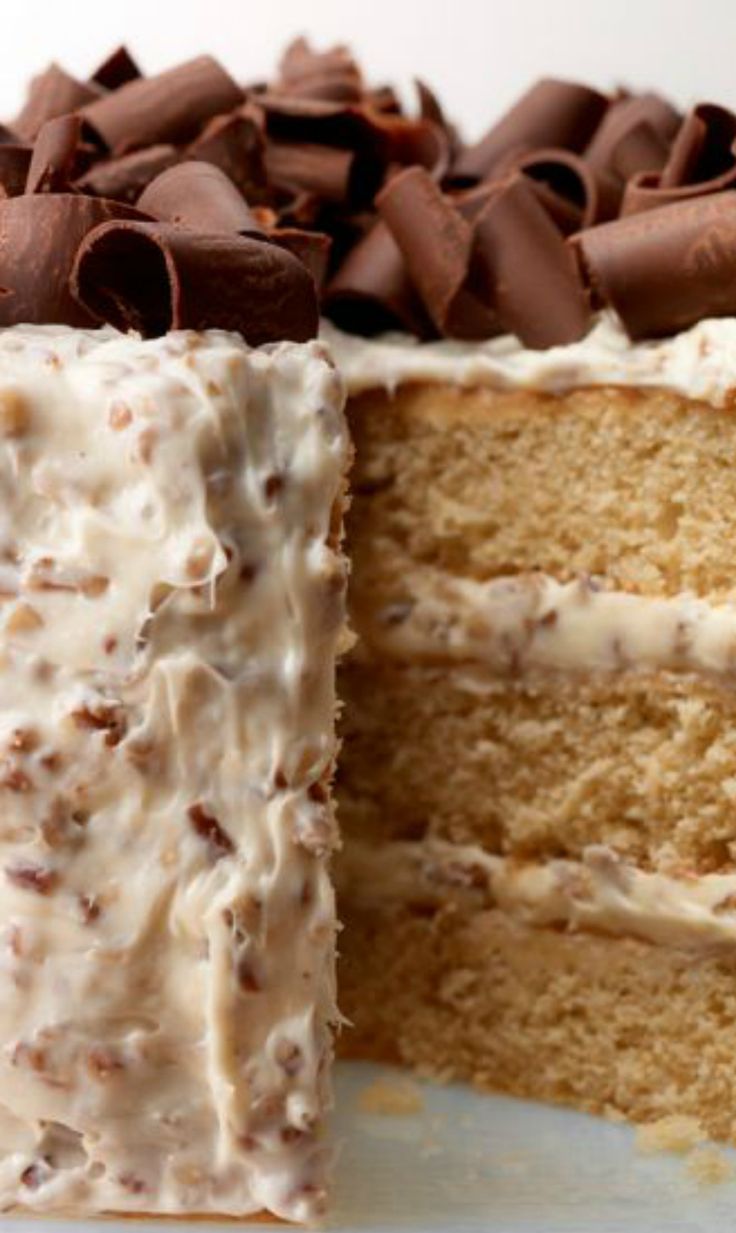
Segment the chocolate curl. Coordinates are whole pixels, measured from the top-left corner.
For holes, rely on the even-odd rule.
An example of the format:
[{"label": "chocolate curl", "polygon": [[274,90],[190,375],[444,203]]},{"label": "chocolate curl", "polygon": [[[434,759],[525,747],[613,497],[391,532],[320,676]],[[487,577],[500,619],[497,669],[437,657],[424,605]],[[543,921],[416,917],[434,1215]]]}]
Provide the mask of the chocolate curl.
[{"label": "chocolate curl", "polygon": [[175,146],[168,145],[155,145],[117,158],[107,159],[96,163],[74,182],[74,187],[81,192],[131,203],[135,202],[146,187],[156,176],[179,161],[179,154]]},{"label": "chocolate curl", "polygon": [[330,100],[341,102],[360,101],[364,88],[360,70],[347,48],[341,45],[322,53],[315,52],[304,38],[299,38],[290,44],[279,63],[280,77],[276,88],[286,94],[296,97]]},{"label": "chocolate curl", "polygon": [[394,176],[376,199],[377,208],[402,253],[408,273],[435,327],[440,334],[464,339],[483,339],[499,331],[494,312],[466,287],[473,242],[473,229],[441,191],[425,168],[412,167]]},{"label": "chocolate curl", "polygon": [[323,233],[306,231],[295,228],[276,228],[261,234],[262,238],[283,248],[294,255],[307,269],[314,281],[318,292],[324,286],[328,269],[331,245],[331,238]]},{"label": "chocolate curl", "polygon": [[313,280],[298,259],[278,246],[242,236],[199,233],[165,224],[124,222],[103,224],[88,235],[79,248],[71,279],[72,291],[84,311],[123,330],[136,329],[147,337],[160,336],[171,330],[219,328],[239,332],[251,346],[282,340],[305,341],[317,335],[318,309]]},{"label": "chocolate curl", "polygon": [[551,79],[543,79],[530,89],[478,143],[461,151],[452,168],[453,178],[482,179],[491,174],[501,158],[513,151],[522,152],[541,147],[561,147],[580,153],[587,145],[608,107],[608,99],[600,93],[582,85]]},{"label": "chocolate curl", "polygon": [[401,114],[401,103],[394,89],[389,84],[366,91],[363,96],[363,101],[365,105],[379,112],[397,114]]},{"label": "chocolate curl", "polygon": [[544,348],[572,343],[586,335],[591,323],[590,308],[574,257],[530,185],[523,176],[516,176],[499,186],[475,221],[474,264],[477,276],[484,279],[488,296],[505,331],[512,333],[527,347]]},{"label": "chocolate curl", "polygon": [[185,161],[163,172],[150,183],[141,196],[138,203],[140,209],[157,220],[205,232],[250,233],[260,230],[243,197],[229,178],[215,166],[207,162]]},{"label": "chocolate curl", "polygon": [[649,93],[637,96],[622,98],[611,105],[585,152],[586,162],[598,173],[608,174],[624,180],[639,172],[659,170],[663,166],[672,141],[680,124],[680,116],[668,102],[655,94]]},{"label": "chocolate curl", "polygon": [[730,186],[736,176],[736,161],[734,157],[736,142],[736,117],[730,110],[714,104],[703,103],[696,106],[685,119],[672,146],[669,158],[662,171],[660,184],[664,189],[698,184],[703,191],[713,191]]},{"label": "chocolate curl", "polygon": [[70,293],[69,282],[70,274],[79,245],[91,229],[112,219],[145,217],[139,212],[117,203],[79,195],[54,193],[26,195],[0,202],[0,326],[22,323],[57,323],[72,326],[90,326],[91,317]]},{"label": "chocolate curl", "polygon": [[214,115],[233,110],[243,99],[242,92],[225,70],[211,56],[201,56],[156,76],[134,80],[84,108],[82,113],[86,124],[108,150],[121,154],[145,145],[186,142],[192,139],[202,124]]},{"label": "chocolate curl", "polygon": [[418,97],[420,119],[429,122],[445,134],[448,146],[449,154],[454,157],[460,148],[460,140],[456,127],[448,120],[440,103],[434,91],[421,79],[415,77],[414,82]]},{"label": "chocolate curl", "polygon": [[433,122],[425,119],[411,119],[401,116],[386,116],[381,121],[380,143],[385,151],[385,157],[388,162],[406,165],[418,165],[427,169],[437,181],[441,181],[447,173],[452,151],[451,137],[447,131]]},{"label": "chocolate curl", "polygon": [[598,297],[617,311],[630,337],[636,339],[674,334],[705,318],[736,314],[736,193],[730,191],[680,202],[617,220],[581,233],[572,241],[580,256],[585,271]]},{"label": "chocolate curl", "polygon": [[50,120],[77,110],[99,98],[101,92],[96,85],[81,83],[72,77],[53,62],[43,73],[32,80],[25,105],[11,127],[24,141],[33,142],[43,125]]},{"label": "chocolate curl", "polygon": [[7,198],[16,197],[24,193],[32,156],[32,147],[18,144],[0,145],[0,200]]},{"label": "chocolate curl", "polygon": [[91,76],[91,81],[109,91],[117,90],[129,82],[142,76],[140,69],[126,47],[122,44],[110,54],[99,66]]},{"label": "chocolate curl", "polygon": [[282,97],[269,92],[258,96],[257,103],[264,113],[268,135],[271,140],[292,143],[307,143],[345,148],[378,158],[383,162],[391,161],[392,154],[389,134],[393,131],[391,125],[399,120],[404,124],[414,124],[418,122],[375,111],[361,104],[333,102],[313,99]]},{"label": "chocolate curl", "polygon": [[73,114],[60,117],[46,122],[41,129],[34,145],[25,188],[25,193],[62,193],[68,190],[74,175],[81,125],[79,117]]},{"label": "chocolate curl", "polygon": [[354,333],[369,335],[400,328],[423,337],[431,336],[434,331],[408,276],[402,253],[385,223],[379,220],[372,228],[351,250],[329,285],[323,299],[324,312],[338,325]]},{"label": "chocolate curl", "polygon": [[513,169],[521,171],[533,181],[537,195],[554,220],[566,234],[592,225],[598,216],[600,199],[599,187],[594,172],[581,157],[566,150],[550,148],[533,151],[513,160]]},{"label": "chocolate curl", "polygon": [[634,177],[627,186],[621,213],[627,215],[699,196],[712,194],[736,186],[736,116],[728,110],[713,104],[700,104],[686,117],[675,140],[666,163],[659,175],[645,172]]},{"label": "chocolate curl", "polygon": [[[270,141],[265,148],[265,167],[269,182],[279,187],[310,192],[325,200],[340,203],[348,198],[355,165],[355,154],[351,151],[328,146],[308,143],[291,143]],[[380,171],[375,176],[374,191],[380,181]],[[373,196],[370,190],[363,197]]]},{"label": "chocolate curl", "polygon": [[266,192],[266,175],[264,163],[265,144],[262,124],[255,109],[244,108],[227,115],[215,116],[206,126],[186,151],[186,157],[196,160],[210,163],[220,168],[232,181],[248,201],[262,200]]},{"label": "chocolate curl", "polygon": [[264,233],[261,225],[229,178],[214,165],[187,160],[165,172],[151,183],[139,200],[139,208],[158,220],[198,231],[251,235],[273,243],[296,256],[312,275],[318,287],[322,285],[326,274],[330,248],[330,238],[320,233],[311,233],[289,228],[276,228]]}]

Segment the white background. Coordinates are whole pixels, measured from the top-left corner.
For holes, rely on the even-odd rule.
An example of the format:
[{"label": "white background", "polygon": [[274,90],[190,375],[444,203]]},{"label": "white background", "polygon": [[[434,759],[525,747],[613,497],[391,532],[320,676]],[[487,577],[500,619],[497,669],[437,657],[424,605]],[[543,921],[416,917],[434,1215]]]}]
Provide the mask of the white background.
[{"label": "white background", "polygon": [[722,101],[736,107],[736,0],[359,0],[179,0],[0,0],[0,116],[10,117],[16,109],[27,77],[54,57],[83,77],[114,44],[125,40],[149,72],[205,50],[218,54],[235,76],[243,80],[267,74],[284,43],[296,33],[308,33],[321,43],[348,39],[359,52],[371,76],[405,84],[416,71],[437,87],[469,135],[477,135],[531,80],[544,73],[582,78],[604,88],[620,83],[661,88],[683,105],[696,98]]}]

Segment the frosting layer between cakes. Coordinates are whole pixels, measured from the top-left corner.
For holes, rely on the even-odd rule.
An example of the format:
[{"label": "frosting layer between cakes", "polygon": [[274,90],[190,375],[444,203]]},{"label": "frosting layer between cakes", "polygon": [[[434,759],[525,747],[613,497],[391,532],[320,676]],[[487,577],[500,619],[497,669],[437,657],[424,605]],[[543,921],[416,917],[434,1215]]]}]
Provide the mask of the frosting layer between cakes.
[{"label": "frosting layer between cakes", "polygon": [[421,844],[396,842],[379,848],[352,842],[340,864],[341,889],[354,909],[400,904],[420,910],[455,902],[467,905],[479,911],[500,907],[533,926],[563,926],[573,930],[590,930],[618,936],[633,936],[652,943],[692,949],[732,947],[736,941],[736,874],[716,874],[687,879],[642,871],[618,859],[609,847],[590,845],[581,861],[554,860],[544,863],[520,862],[483,851],[480,847],[431,840]]},{"label": "frosting layer between cakes", "polygon": [[319,1140],[335,1011],[333,982],[334,906],[325,862],[335,836],[326,788],[333,757],[334,651],[342,623],[345,570],[335,550],[346,451],[341,385],[320,343],[250,351],[236,335],[179,333],[150,342],[112,332],[20,327],[0,333],[0,492],[0,795],[0,910],[5,983],[0,1016],[0,1205],[46,1210],[248,1214],[264,1208],[289,1219],[313,1217],[323,1202],[325,1147]]}]

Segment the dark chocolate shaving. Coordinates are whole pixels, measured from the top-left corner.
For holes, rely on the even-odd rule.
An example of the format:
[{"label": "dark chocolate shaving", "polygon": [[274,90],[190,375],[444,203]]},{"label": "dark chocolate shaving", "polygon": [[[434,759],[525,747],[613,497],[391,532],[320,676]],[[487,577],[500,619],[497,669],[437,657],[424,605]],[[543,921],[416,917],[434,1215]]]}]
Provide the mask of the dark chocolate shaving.
[{"label": "dark chocolate shaving", "polygon": [[211,56],[202,56],[156,76],[134,80],[85,107],[82,113],[87,126],[110,152],[121,154],[148,144],[173,143],[189,141],[194,138],[202,124],[213,116],[234,109],[243,99],[242,91],[219,64]]},{"label": "dark chocolate shaving", "polygon": [[314,284],[309,274],[296,257],[276,245],[236,235],[205,234],[165,224],[126,222],[104,224],[88,235],[79,248],[71,280],[72,292],[84,311],[99,321],[107,321],[122,330],[134,329],[151,338],[171,330],[219,328],[237,331],[253,346],[280,340],[305,341],[315,336],[318,325],[318,308]]},{"label": "dark chocolate shaving", "polygon": [[608,98],[584,85],[551,79],[543,79],[530,89],[478,143],[462,150],[453,166],[453,176],[472,179],[483,179],[493,172],[500,159],[512,152],[520,153],[542,147],[561,147],[580,153],[588,144],[608,107]]},{"label": "dark chocolate shaving", "polygon": [[264,200],[267,193],[267,183],[264,162],[264,151],[265,145],[262,114],[256,109],[241,108],[231,114],[216,116],[208,123],[187,150],[187,157],[214,164],[227,175],[250,203]]},{"label": "dark chocolate shaving", "polygon": [[68,191],[75,174],[81,123],[77,115],[71,114],[47,121],[41,129],[34,145],[25,188],[25,193],[63,193]]},{"label": "dark chocolate shaving", "polygon": [[573,240],[597,297],[617,311],[632,339],[655,337],[675,333],[705,318],[736,314],[736,193],[729,191],[676,203],[611,222],[581,233]]},{"label": "dark chocolate shaving", "polygon": [[45,72],[33,79],[29,88],[27,100],[21,112],[12,123],[12,130],[24,141],[33,141],[47,121],[77,110],[99,98],[102,91],[96,85],[82,83],[73,78],[57,65],[52,63]]},{"label": "dark chocolate shaving", "polygon": [[175,146],[162,144],[150,146],[116,158],[109,158],[96,162],[81,176],[76,180],[74,186],[78,191],[134,204],[150,182],[161,173],[178,162],[180,155]]},{"label": "dark chocolate shaving", "polygon": [[683,122],[660,173],[656,174],[656,169],[648,169],[629,180],[621,213],[628,214],[722,191],[736,186],[736,115],[724,108],[713,104],[700,104],[691,111]]},{"label": "dark chocolate shaving", "polygon": [[352,249],[327,288],[323,303],[326,313],[337,324],[353,333],[369,335],[392,329],[405,329],[424,338],[435,332],[408,275],[401,251],[385,223],[379,220],[365,236]]},{"label": "dark chocolate shaving", "polygon": [[201,232],[249,233],[260,230],[242,195],[225,173],[210,163],[188,160],[163,172],[150,183],[139,199],[139,208],[155,219],[187,227]]},{"label": "dark chocolate shaving", "polygon": [[91,81],[109,91],[113,91],[142,76],[140,69],[126,47],[122,45],[116,49],[100,64],[91,77]]},{"label": "dark chocolate shaving", "polygon": [[292,253],[308,271],[314,280],[317,290],[321,291],[326,281],[328,269],[331,245],[330,237],[323,233],[306,231],[295,228],[277,228],[269,231],[267,239]]},{"label": "dark chocolate shaving", "polygon": [[413,166],[393,177],[376,199],[379,212],[401,251],[409,275],[435,327],[440,333],[459,338],[481,339],[497,332],[497,319],[489,306],[480,302],[466,284],[473,244],[473,228],[442,193],[427,171]]},{"label": "dark chocolate shaving", "polygon": [[32,149],[30,145],[9,144],[0,146],[0,199],[18,196],[25,192],[25,188],[32,156]]},{"label": "dark chocolate shaving", "polygon": [[351,151],[323,145],[270,141],[265,150],[265,166],[269,181],[277,187],[310,192],[327,201],[344,202],[348,196],[355,159],[355,154]]},{"label": "dark chocolate shaving", "polygon": [[534,181],[538,198],[564,233],[593,225],[600,217],[601,195],[595,173],[582,157],[564,149],[540,149],[513,160],[513,166]]},{"label": "dark chocolate shaving", "polygon": [[75,326],[89,326],[93,320],[90,315],[70,292],[69,278],[79,245],[90,230],[112,219],[143,218],[139,212],[118,203],[80,195],[50,193],[27,195],[0,201],[0,327],[20,322],[39,323],[60,323]]},{"label": "dark chocolate shaving", "polygon": [[582,338],[591,324],[590,307],[574,257],[525,177],[517,176],[497,188],[474,223],[474,260],[476,279],[485,276],[488,297],[504,330],[516,335],[526,347],[541,348],[568,344]]},{"label": "dark chocolate shaving", "polygon": [[359,101],[363,97],[364,89],[361,72],[349,51],[345,46],[338,46],[322,53],[315,52],[305,39],[301,38],[294,41],[286,50],[280,64],[280,76],[275,88],[291,97],[329,100],[341,102]]},{"label": "dark chocolate shaving", "polygon": [[651,155],[650,151],[637,157],[629,146],[633,134],[633,147],[639,147],[641,136],[639,130],[646,127],[653,136],[660,159],[662,149],[667,150],[680,124],[680,115],[667,101],[652,93],[622,98],[613,102],[585,151],[585,159],[596,171],[613,173],[624,178],[641,171],[658,170],[657,166],[646,166]]}]

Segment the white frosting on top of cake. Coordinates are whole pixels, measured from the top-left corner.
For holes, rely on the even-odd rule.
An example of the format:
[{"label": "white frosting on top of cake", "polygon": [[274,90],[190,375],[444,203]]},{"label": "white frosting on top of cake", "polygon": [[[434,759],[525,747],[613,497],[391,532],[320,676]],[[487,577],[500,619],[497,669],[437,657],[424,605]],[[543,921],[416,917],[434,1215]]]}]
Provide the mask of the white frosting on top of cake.
[{"label": "white frosting on top of cake", "polygon": [[657,597],[601,588],[587,577],[563,583],[541,573],[521,574],[480,582],[424,567],[413,570],[410,582],[411,598],[355,613],[360,635],[383,654],[398,658],[481,662],[497,670],[517,672],[532,669],[587,671],[632,669],[726,673],[736,671],[736,603],[713,604],[685,593],[672,597]]},{"label": "white frosting on top of cake", "polygon": [[628,935],[656,944],[696,949],[731,947],[736,943],[736,873],[676,877],[668,874],[641,870],[622,861],[608,846],[590,845],[580,860],[554,859],[543,863],[523,862],[484,851],[476,845],[461,845],[439,840],[395,842],[376,847],[352,840],[338,862],[338,883],[347,900],[356,906],[392,903],[442,906],[459,900],[477,911],[497,906],[533,926],[567,926],[570,930],[587,929],[619,936]]},{"label": "white frosting on top of cake", "polygon": [[323,333],[352,394],[373,388],[394,389],[407,382],[445,382],[463,385],[485,384],[499,388],[528,388],[558,393],[576,386],[622,385],[667,388],[688,397],[722,405],[736,385],[736,318],[705,320],[678,335],[658,341],[631,343],[613,312],[601,313],[587,337],[578,343],[541,350],[529,350],[509,335],[482,342],[439,341],[423,342],[403,334],[390,334],[368,339],[344,333],[328,322],[323,323]]},{"label": "white frosting on top of cake", "polygon": [[335,832],[325,787],[334,754],[334,652],[343,622],[344,567],[335,553],[331,511],[340,494],[347,453],[340,383],[321,343],[250,350],[236,335],[179,333],[156,340],[56,327],[17,327],[0,333],[0,963],[0,1205],[46,1210],[248,1214],[265,1208],[292,1220],[315,1216],[323,1200],[325,1150],[318,1133],[328,1094],[335,918],[327,866]]}]

